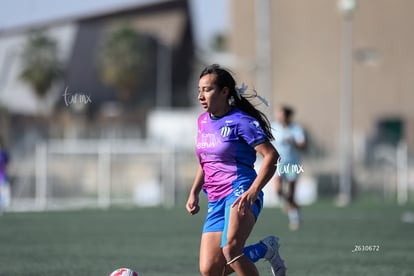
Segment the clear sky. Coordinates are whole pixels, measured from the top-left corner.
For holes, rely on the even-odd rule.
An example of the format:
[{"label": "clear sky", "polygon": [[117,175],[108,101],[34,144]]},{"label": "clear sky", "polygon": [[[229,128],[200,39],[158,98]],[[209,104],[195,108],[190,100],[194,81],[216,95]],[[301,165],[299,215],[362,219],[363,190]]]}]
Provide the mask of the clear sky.
[{"label": "clear sky", "polygon": [[[117,7],[118,5],[127,6],[137,3],[148,3],[161,2],[165,0],[72,0],[68,1],[50,0],[1,0],[0,17],[0,29],[39,22],[49,19],[57,19],[78,14],[87,14],[97,10],[106,10]],[[189,0],[192,15],[194,30],[194,35],[197,45],[200,46],[208,42],[211,35],[228,29],[228,4],[229,0]]]}]

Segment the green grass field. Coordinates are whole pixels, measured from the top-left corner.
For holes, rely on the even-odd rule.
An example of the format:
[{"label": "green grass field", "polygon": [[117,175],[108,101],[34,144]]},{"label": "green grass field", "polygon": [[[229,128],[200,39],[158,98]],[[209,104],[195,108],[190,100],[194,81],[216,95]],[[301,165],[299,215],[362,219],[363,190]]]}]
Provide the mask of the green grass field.
[{"label": "green grass field", "polygon": [[[198,275],[198,249],[200,234],[205,208],[196,216],[191,217],[185,211],[184,206],[171,209],[162,208],[93,210],[36,213],[7,213],[0,217],[0,276],[35,275],[109,275],[115,268],[126,267],[134,269],[144,276]],[[280,236],[282,245],[280,251],[288,267],[288,275],[414,275],[414,224],[400,222],[401,214],[407,211],[414,212],[414,205],[400,207],[395,205],[376,202],[357,202],[346,208],[337,208],[329,201],[302,208],[303,220],[303,227],[297,232],[288,231],[286,216],[278,209],[264,209],[249,241],[254,242],[267,235],[274,234]],[[356,245],[374,245],[378,251],[370,252],[352,252]],[[268,264],[261,261],[257,263],[262,275],[271,275]]]}]

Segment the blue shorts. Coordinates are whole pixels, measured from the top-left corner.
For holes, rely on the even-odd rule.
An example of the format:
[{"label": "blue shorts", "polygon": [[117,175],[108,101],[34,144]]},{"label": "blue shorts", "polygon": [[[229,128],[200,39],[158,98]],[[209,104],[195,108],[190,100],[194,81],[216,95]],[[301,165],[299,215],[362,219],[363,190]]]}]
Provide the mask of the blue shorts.
[{"label": "blue shorts", "polygon": [[[223,232],[222,237],[222,248],[226,243],[226,235],[228,227],[231,206],[239,196],[237,193],[232,193],[224,198],[216,201],[208,201],[208,209],[203,229],[203,233],[210,232]],[[257,221],[257,219],[263,206],[263,192],[260,192],[258,198],[255,202],[253,208],[253,213]]]}]

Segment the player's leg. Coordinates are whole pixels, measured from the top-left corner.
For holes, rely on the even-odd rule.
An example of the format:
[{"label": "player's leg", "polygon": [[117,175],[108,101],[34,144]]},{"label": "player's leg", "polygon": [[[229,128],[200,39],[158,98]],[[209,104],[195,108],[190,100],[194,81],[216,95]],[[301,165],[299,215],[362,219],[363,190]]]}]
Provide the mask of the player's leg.
[{"label": "player's leg", "polygon": [[223,272],[223,269],[226,265],[226,261],[223,254],[222,250],[220,246],[222,239],[222,232],[207,232],[202,234],[201,242],[200,247],[200,257],[199,261],[200,271],[203,276],[221,276]]},{"label": "player's leg", "polygon": [[226,232],[225,230],[226,236],[225,244],[223,248],[223,254],[229,266],[240,276],[245,275],[250,276],[259,275],[256,267],[252,261],[248,257],[244,255],[244,249],[245,243],[251,232],[255,223],[256,219],[252,209],[248,209],[243,213],[239,212],[237,208],[233,208],[229,206],[225,208],[228,215],[228,222]]},{"label": "player's leg", "polygon": [[[270,263],[273,275],[281,276],[285,275],[286,271],[286,267],[284,263],[279,254],[279,238],[272,236],[268,236],[257,243],[252,245],[246,246],[243,251],[245,256],[246,256],[254,263],[263,258],[267,260]],[[253,213],[257,221],[257,219],[262,208],[263,197],[258,200],[254,203]]]},{"label": "player's leg", "polygon": [[280,174],[282,175],[276,175],[273,180],[274,188],[277,194],[278,198],[279,202],[280,201],[279,205],[282,210],[284,213],[288,211],[288,203],[287,205],[286,193],[285,195],[283,184],[285,180],[284,178],[284,174]]},{"label": "player's leg", "polygon": [[215,201],[208,201],[208,210],[203,228],[203,232],[200,245],[200,254],[199,265],[201,274],[206,275],[223,276],[223,270],[226,266],[226,261],[223,254],[221,246],[222,242],[222,234],[225,227],[225,214],[226,198]]},{"label": "player's leg", "polygon": [[289,226],[291,230],[296,230],[299,228],[300,224],[300,217],[298,204],[296,203],[295,198],[296,185],[297,179],[293,179],[288,182],[288,190],[287,199],[289,206],[288,212],[289,222]]},{"label": "player's leg", "polygon": [[289,180],[288,183],[288,189],[286,197],[286,199],[288,203],[290,208],[298,208],[298,206],[295,201],[296,183],[296,179],[292,180]]},{"label": "player's leg", "polygon": [[254,263],[261,259],[266,259],[270,263],[273,275],[282,276],[286,274],[286,267],[279,253],[279,249],[280,245],[279,242],[279,238],[274,236],[268,236],[257,243],[252,245],[250,245],[244,248],[244,255],[248,257]]},{"label": "player's leg", "polygon": [[282,179],[280,176],[276,175],[274,178],[273,182],[274,184],[274,188],[277,194],[280,198],[283,198],[283,194]]}]

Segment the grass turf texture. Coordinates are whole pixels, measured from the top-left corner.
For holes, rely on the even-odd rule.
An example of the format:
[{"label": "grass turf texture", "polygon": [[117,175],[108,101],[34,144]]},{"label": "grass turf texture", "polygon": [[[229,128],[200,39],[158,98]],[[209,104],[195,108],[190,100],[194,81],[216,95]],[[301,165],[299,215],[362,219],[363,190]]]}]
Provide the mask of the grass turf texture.
[{"label": "grass turf texture", "polygon": [[[127,267],[137,270],[143,276],[198,275],[198,250],[201,228],[205,213],[205,206],[197,216],[189,216],[183,206],[168,210],[163,208],[92,210],[34,213],[7,213],[0,217],[0,276],[17,275],[108,275],[118,267]],[[288,275],[414,275],[414,224],[401,223],[400,217],[404,211],[414,211],[414,205],[401,207],[377,202],[357,202],[346,208],[337,208],[326,202],[303,208],[303,227],[294,233],[288,230],[286,216],[278,209],[264,209],[248,242],[255,242],[270,233],[280,236],[282,245],[280,252],[288,265]],[[372,245],[379,246],[378,252],[352,252],[356,245]],[[258,266],[262,275],[271,275],[267,262],[259,261]]]}]

